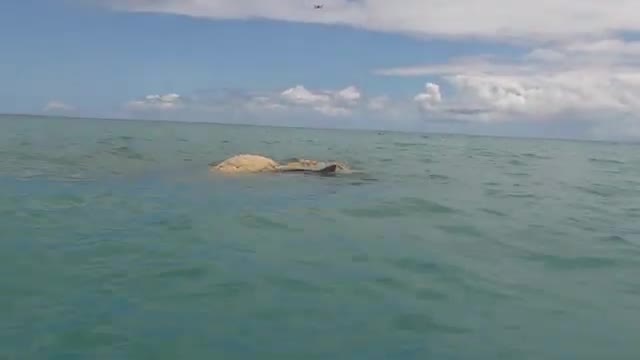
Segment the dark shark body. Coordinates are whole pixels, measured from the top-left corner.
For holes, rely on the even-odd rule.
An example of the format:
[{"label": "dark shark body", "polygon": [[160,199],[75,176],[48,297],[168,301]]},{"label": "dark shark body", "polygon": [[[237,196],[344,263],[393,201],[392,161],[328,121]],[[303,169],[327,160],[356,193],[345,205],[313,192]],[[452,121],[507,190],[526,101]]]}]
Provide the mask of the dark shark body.
[{"label": "dark shark body", "polygon": [[279,172],[300,172],[313,174],[317,174],[328,175],[335,174],[337,169],[337,164],[333,164],[319,169],[315,169],[304,167],[300,167],[290,168],[284,167],[275,171]]}]

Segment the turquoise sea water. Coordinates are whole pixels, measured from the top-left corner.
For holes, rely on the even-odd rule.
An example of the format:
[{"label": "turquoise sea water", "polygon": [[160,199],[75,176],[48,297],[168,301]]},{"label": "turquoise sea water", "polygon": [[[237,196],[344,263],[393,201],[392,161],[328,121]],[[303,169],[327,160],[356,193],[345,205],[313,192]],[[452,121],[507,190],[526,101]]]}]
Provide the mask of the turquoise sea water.
[{"label": "turquoise sea water", "polygon": [[[640,146],[590,142],[272,128],[200,124],[15,117],[0,117],[0,359],[579,359],[640,359]],[[208,164],[238,153],[258,153],[278,159],[297,157],[345,161],[361,173],[331,177],[296,174],[225,177],[209,173]]]}]

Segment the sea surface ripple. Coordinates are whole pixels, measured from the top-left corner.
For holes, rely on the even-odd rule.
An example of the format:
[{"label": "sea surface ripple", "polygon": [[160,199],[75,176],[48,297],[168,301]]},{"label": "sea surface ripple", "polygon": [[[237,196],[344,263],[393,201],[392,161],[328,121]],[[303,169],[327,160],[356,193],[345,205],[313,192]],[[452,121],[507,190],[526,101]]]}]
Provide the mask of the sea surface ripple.
[{"label": "sea surface ripple", "polygon": [[[640,146],[630,144],[459,136],[275,128],[185,123],[44,118],[4,116],[0,118],[0,320],[0,359],[545,359],[640,359]],[[209,173],[208,165],[239,153],[258,153],[278,159],[297,157],[345,161],[360,172],[329,178],[301,174],[227,177]]]}]

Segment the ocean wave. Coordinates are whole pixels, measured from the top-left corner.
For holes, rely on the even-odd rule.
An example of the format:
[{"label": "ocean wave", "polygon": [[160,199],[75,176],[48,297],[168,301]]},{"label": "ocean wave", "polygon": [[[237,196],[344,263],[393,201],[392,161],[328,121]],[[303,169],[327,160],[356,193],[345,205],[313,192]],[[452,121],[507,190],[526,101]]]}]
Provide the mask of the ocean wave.
[{"label": "ocean wave", "polygon": [[353,217],[376,218],[399,217],[418,214],[452,214],[460,211],[437,202],[418,198],[405,198],[394,201],[387,201],[380,203],[372,204],[367,207],[343,209],[342,212]]},{"label": "ocean wave", "polygon": [[625,164],[625,162],[620,160],[603,158],[595,158],[591,157],[593,158],[589,158],[589,161],[593,163],[600,164],[604,164],[621,165]]}]

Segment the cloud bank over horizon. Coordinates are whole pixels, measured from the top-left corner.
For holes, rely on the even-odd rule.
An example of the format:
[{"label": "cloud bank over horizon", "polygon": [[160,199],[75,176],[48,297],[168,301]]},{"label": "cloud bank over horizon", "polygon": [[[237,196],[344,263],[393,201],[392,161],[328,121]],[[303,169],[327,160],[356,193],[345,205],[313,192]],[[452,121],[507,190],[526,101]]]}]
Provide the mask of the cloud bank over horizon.
[{"label": "cloud bank over horizon", "polygon": [[123,106],[126,110],[136,113],[151,111],[174,111],[186,108],[213,111],[222,107],[225,103],[238,109],[239,105],[243,110],[260,112],[267,111],[279,112],[300,109],[314,112],[329,117],[343,117],[351,115],[360,104],[362,96],[361,91],[354,86],[349,86],[342,89],[332,90],[309,90],[300,84],[279,92],[266,92],[256,93],[248,91],[238,91],[227,94],[226,98],[199,95],[185,96],[176,93],[164,94],[151,94],[128,102]]},{"label": "cloud bank over horizon", "polygon": [[69,114],[77,110],[76,107],[58,100],[52,100],[47,102],[43,108],[42,111],[46,113],[57,114]]},{"label": "cloud bank over horizon", "polygon": [[378,75],[400,77],[437,76],[451,91],[433,107],[432,98],[419,97],[415,99],[425,107],[425,101],[430,107],[463,120],[489,122],[524,121],[556,121],[568,118],[610,122],[623,121],[627,125],[634,122],[640,123],[640,42],[615,39],[607,39],[593,42],[579,42],[555,46],[534,48],[520,57],[503,57],[493,56],[452,59],[449,63],[375,70]]},{"label": "cloud bank over horizon", "polygon": [[[298,126],[328,128],[370,128],[384,130],[453,132],[531,136],[557,136],[570,137],[577,131],[588,137],[631,137],[640,136],[639,128],[632,122],[618,121],[629,128],[621,134],[615,123],[569,118],[558,121],[542,121],[537,118],[522,117],[499,121],[482,119],[480,111],[472,109],[467,112],[463,109],[447,108],[438,86],[428,82],[415,97],[406,99],[367,94],[352,86],[339,89],[310,89],[300,84],[283,90],[258,92],[246,90],[196,92],[192,94],[151,94],[123,104],[124,117],[144,119],[240,123],[264,125]],[[162,98],[171,99],[173,105],[167,106],[157,100]]]}]

